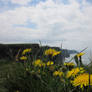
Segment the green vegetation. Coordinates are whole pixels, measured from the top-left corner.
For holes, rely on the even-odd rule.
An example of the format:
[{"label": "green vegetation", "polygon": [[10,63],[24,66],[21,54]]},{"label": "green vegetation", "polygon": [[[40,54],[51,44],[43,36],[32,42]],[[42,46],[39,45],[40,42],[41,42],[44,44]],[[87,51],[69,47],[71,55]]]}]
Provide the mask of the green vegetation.
[{"label": "green vegetation", "polygon": [[16,55],[15,61],[9,61],[4,59],[0,60],[0,92],[91,92],[92,90],[92,69],[92,65],[88,66],[83,65],[81,58],[82,55],[84,55],[84,53],[80,53],[76,54],[75,63],[71,62],[67,62],[60,64],[56,63],[58,62],[55,58],[57,55],[62,54],[62,51],[59,51],[51,48],[42,50],[42,55],[38,57],[33,55],[32,48],[29,48],[22,50],[22,52]]}]

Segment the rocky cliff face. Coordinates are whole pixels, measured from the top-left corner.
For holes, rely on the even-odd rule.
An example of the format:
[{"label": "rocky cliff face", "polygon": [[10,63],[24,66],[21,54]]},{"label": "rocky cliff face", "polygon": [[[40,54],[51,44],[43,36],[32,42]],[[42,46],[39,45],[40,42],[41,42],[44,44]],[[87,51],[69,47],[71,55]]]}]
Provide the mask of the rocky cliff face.
[{"label": "rocky cliff face", "polygon": [[16,55],[20,49],[21,51],[27,48],[32,48],[33,50],[33,54],[35,54],[35,52],[39,49],[39,45],[37,44],[0,44],[0,58],[10,58],[11,60],[11,57]]},{"label": "rocky cliff face", "polygon": [[61,49],[58,47],[43,46],[40,47],[39,44],[0,44],[0,59],[4,58],[5,59],[14,59],[19,50],[20,50],[20,54],[25,48],[31,48],[32,50],[32,55],[35,56],[36,54],[38,59],[42,54],[43,56],[43,51],[49,48],[52,48],[58,51],[61,51],[61,54],[57,55],[55,58],[56,61],[59,61],[56,63],[63,63],[65,58],[65,57],[69,57],[70,55],[67,49]]}]

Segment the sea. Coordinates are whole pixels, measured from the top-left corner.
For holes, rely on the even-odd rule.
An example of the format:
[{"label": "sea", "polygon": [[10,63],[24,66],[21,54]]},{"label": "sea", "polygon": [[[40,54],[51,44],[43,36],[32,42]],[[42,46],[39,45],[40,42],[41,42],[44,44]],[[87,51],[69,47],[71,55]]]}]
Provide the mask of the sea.
[{"label": "sea", "polygon": [[[92,62],[92,51],[89,50],[84,51],[85,54],[82,57],[83,64],[87,65],[90,64]],[[69,62],[71,60],[71,62],[74,62],[75,63],[74,59],[72,59],[76,55],[76,53],[75,54],[70,54],[70,57],[67,58],[65,58],[65,62]],[[72,60],[71,59],[72,59]]]}]

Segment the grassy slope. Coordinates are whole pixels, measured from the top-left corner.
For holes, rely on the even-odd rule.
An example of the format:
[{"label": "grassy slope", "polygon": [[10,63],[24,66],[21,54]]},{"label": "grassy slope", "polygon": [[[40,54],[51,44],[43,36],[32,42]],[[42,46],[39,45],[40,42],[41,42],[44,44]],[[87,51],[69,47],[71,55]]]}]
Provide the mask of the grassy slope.
[{"label": "grassy slope", "polygon": [[0,60],[0,92],[6,92],[6,89],[2,87],[4,86],[2,85],[6,77],[7,73],[8,72],[9,72],[10,67],[11,69],[11,64],[9,62],[7,63],[8,62],[4,60]]},{"label": "grassy slope", "polygon": [[[20,65],[17,63],[10,61],[4,60],[0,60],[0,92],[7,92],[5,88],[4,89],[3,84],[7,76],[9,76],[11,74],[15,75],[17,70],[20,70],[17,68],[20,68]],[[22,70],[18,71],[21,72],[21,71]]]},{"label": "grassy slope", "polygon": [[[7,92],[7,91],[3,86],[3,84],[5,80],[6,76],[8,76],[8,74],[14,74],[12,75],[16,76],[16,71],[21,73],[20,66],[22,66],[18,63],[6,60],[0,60],[0,92]],[[92,74],[92,66],[91,64],[89,68],[88,66],[89,69],[88,69]]]}]

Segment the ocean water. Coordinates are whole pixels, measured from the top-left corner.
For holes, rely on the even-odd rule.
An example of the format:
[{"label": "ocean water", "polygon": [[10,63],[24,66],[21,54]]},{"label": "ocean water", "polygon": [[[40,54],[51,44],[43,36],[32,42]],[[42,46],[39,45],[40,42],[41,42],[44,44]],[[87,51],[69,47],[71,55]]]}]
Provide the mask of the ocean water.
[{"label": "ocean water", "polygon": [[[92,63],[92,52],[89,50],[83,52],[85,53],[82,57],[83,64],[88,65],[91,61]],[[71,58],[75,56],[77,54],[71,54],[69,58],[65,58],[65,62],[67,62],[71,60]],[[75,62],[73,58],[72,62]]]}]

